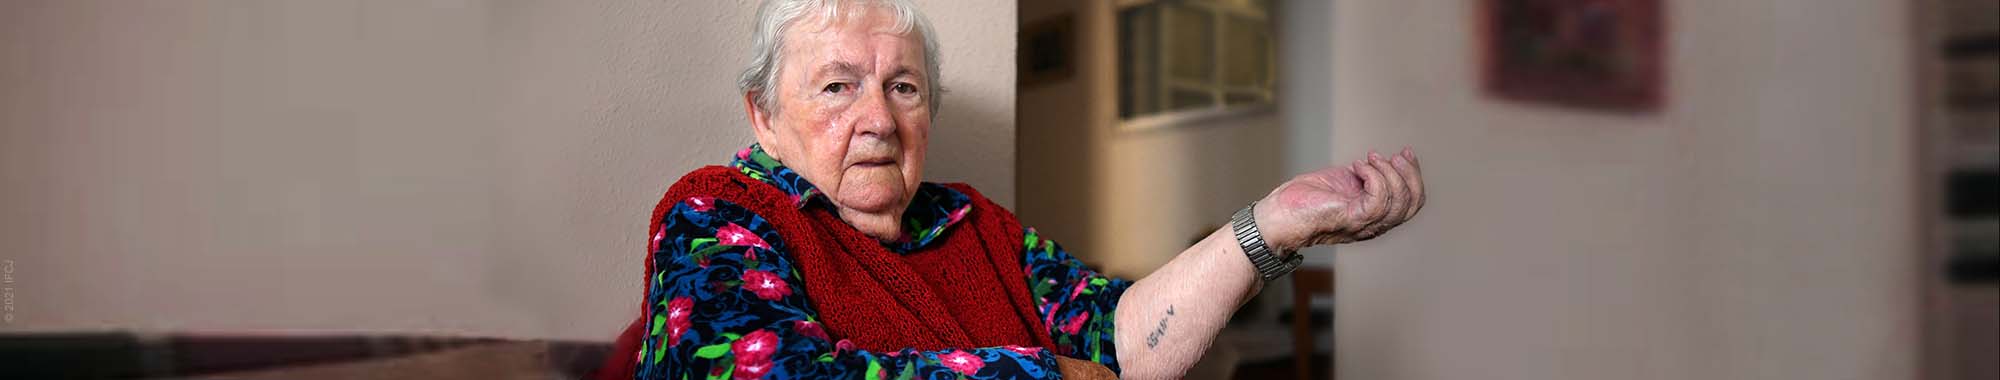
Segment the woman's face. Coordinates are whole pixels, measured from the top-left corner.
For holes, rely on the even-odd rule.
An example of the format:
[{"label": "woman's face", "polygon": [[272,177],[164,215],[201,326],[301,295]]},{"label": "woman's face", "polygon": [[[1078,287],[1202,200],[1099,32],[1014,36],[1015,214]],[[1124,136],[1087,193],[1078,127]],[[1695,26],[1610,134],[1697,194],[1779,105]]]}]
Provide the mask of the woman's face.
[{"label": "woman's face", "polygon": [[879,8],[842,20],[802,20],[785,34],[785,49],[773,95],[774,109],[751,115],[759,142],[771,153],[820,189],[842,208],[869,214],[899,213],[906,207],[921,180],[930,121],[930,97],[922,45],[913,33],[895,33],[893,17]]}]

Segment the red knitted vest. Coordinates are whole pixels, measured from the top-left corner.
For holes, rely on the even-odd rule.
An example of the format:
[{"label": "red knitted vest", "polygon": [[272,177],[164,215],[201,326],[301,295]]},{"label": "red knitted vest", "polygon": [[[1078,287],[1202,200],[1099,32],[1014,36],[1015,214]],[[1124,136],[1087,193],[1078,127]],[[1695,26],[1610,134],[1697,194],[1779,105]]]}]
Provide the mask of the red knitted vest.
[{"label": "red knitted vest", "polygon": [[[965,184],[945,184],[972,199],[972,212],[923,250],[897,255],[824,208],[797,208],[791,195],[725,166],[707,166],[680,178],[652,210],[652,226],[645,231],[648,238],[660,230],[660,219],[679,202],[693,196],[710,196],[746,207],[775,226],[814,306],[820,310],[820,320],[833,340],[852,340],[860,349],[881,352],[911,348],[934,350],[996,346],[1038,346],[1052,350],[1057,347],[1038,315],[1022,259],[1022,227],[1014,215]],[[591,378],[632,378],[647,316],[640,316],[619,336],[604,364]],[[645,274],[652,275],[652,254],[648,253]]]},{"label": "red knitted vest", "polygon": [[[932,350],[1010,345],[1055,348],[1040,318],[1028,285],[1022,259],[1023,229],[1013,215],[968,186],[954,183],[945,185],[969,196],[974,205],[966,217],[922,250],[901,254],[890,251],[822,207],[797,207],[791,197],[778,188],[757,181],[732,168],[711,165],[684,176],[667,191],[654,210],[648,237],[659,230],[661,218],[679,202],[694,196],[715,197],[744,207],[764,218],[779,231],[785,250],[802,276],[804,289],[833,340],[849,339],[862,349],[884,352],[909,348]],[[630,362],[645,331],[637,321],[620,338],[608,362],[629,362],[623,365],[607,364],[598,375],[630,377]],[[646,258],[646,273],[652,273],[652,258]]]}]

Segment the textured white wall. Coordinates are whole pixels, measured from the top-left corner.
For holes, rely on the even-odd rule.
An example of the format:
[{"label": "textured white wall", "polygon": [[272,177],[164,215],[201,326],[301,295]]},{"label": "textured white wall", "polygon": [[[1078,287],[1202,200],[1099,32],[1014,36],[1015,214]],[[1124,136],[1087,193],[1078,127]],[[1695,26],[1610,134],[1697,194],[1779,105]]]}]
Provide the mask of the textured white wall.
[{"label": "textured white wall", "polygon": [[1781,0],[1663,1],[1669,34],[1667,106],[1649,117],[1601,115],[1491,100],[1477,88],[1473,1],[1354,1],[1336,1],[1332,11],[1334,155],[1351,158],[1369,147],[1417,145],[1432,193],[1426,213],[1385,239],[1341,248],[1338,263],[1338,372],[1342,379],[1913,379],[1918,346],[1915,164],[1909,3],[1862,0],[1792,1]]},{"label": "textured white wall", "polygon": [[[0,17],[0,215],[0,257],[13,263],[15,318],[0,330],[400,331],[536,338],[609,339],[637,310],[645,218],[667,184],[697,166],[721,163],[750,140],[732,80],[743,65],[753,5],[746,2],[625,1],[441,1],[241,2],[10,1]],[[970,182],[1003,204],[1013,204],[1015,3],[919,1],[939,28],[948,95],[934,133],[929,180]]]}]

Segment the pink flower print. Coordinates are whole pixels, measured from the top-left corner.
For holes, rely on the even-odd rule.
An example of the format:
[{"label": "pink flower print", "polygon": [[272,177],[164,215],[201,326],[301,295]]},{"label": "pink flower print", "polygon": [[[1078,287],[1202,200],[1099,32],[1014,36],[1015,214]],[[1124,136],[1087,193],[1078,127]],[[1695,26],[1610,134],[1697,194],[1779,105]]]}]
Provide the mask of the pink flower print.
[{"label": "pink flower print", "polygon": [[[844,353],[856,351],[860,348],[852,341],[848,339],[841,339],[835,343],[835,347],[836,357]],[[893,352],[889,353],[893,355]]]},{"label": "pink flower print", "polygon": [[708,212],[714,210],[715,199],[711,197],[691,197],[684,202],[689,205],[690,210],[698,212]]},{"label": "pink flower print", "polygon": [[973,375],[984,366],[983,360],[977,356],[963,351],[953,350],[951,352],[939,355],[940,362],[947,367],[965,375]]},{"label": "pink flower print", "polygon": [[1026,355],[1032,357],[1038,357],[1043,351],[1043,349],[1038,347],[1025,347],[1010,345],[1003,346],[1003,348],[1021,355]]},{"label": "pink flower print", "polygon": [[649,255],[654,252],[658,251],[659,246],[664,239],[665,228],[662,228],[654,234],[650,241],[647,251]]},{"label": "pink flower print", "polygon": [[717,229],[717,239],[722,244],[734,246],[746,246],[767,249],[772,249],[766,242],[755,234],[745,228],[733,223],[728,223]]},{"label": "pink flower print", "polygon": [[692,313],[693,301],[690,297],[676,297],[669,301],[667,311],[666,326],[668,330],[667,347],[675,347],[680,341],[682,336],[691,326],[690,318]]},{"label": "pink flower print", "polygon": [[950,213],[946,224],[950,224],[955,223],[963,219],[963,218],[971,209],[970,205],[962,207]]},{"label": "pink flower print", "polygon": [[743,282],[742,287],[751,292],[761,299],[769,301],[773,301],[792,294],[789,286],[782,278],[770,272],[757,270],[746,270],[742,276]]},{"label": "pink flower print", "polygon": [[759,379],[770,370],[772,362],[771,358],[779,343],[779,338],[776,334],[769,331],[760,329],[745,335],[732,343],[731,350],[734,355],[734,363],[735,367],[733,378],[738,379]]},{"label": "pink flower print", "polygon": [[792,321],[792,327],[801,335],[809,337],[817,338],[821,340],[828,340],[828,337],[820,324],[812,321],[798,320]]},{"label": "pink flower print", "polygon": [[1043,299],[1044,306],[1040,313],[1045,317],[1044,326],[1055,326],[1055,319],[1058,315],[1054,310],[1060,310],[1061,304],[1060,302],[1054,302],[1052,303],[1045,299]]},{"label": "pink flower print", "polygon": [[740,380],[758,380],[763,378],[770,370],[772,365],[768,359],[763,362],[755,364],[748,364],[739,361],[735,364],[731,379]]},{"label": "pink flower print", "polygon": [[1073,288],[1068,297],[1068,299],[1073,300],[1077,298],[1089,283],[1088,278],[1086,278],[1076,282],[1076,284]]},{"label": "pink flower print", "polygon": [[1074,334],[1078,333],[1089,316],[1089,312],[1085,311],[1070,318],[1062,327],[1062,331],[1068,334]]}]

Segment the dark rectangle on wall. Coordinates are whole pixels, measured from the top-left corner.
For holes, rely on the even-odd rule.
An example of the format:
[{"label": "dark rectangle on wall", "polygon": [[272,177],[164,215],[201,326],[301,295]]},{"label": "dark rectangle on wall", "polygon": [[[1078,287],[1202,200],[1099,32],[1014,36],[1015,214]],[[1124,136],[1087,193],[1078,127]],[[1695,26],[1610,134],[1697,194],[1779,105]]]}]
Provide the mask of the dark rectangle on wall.
[{"label": "dark rectangle on wall", "polygon": [[1954,37],[1944,41],[1942,48],[1946,59],[1965,59],[1970,58],[2000,56],[2000,33],[1982,35]]},{"label": "dark rectangle on wall", "polygon": [[1951,174],[1947,181],[1948,214],[1956,218],[1962,219],[2000,216],[2000,202],[1995,199],[1996,190],[2000,190],[2000,172],[1988,171],[1958,171]]},{"label": "dark rectangle on wall", "polygon": [[2000,255],[1993,252],[1962,252],[1949,259],[1946,266],[1946,276],[1949,282],[1959,285],[1986,285],[1990,286],[2000,282]]},{"label": "dark rectangle on wall", "polygon": [[1650,112],[1661,109],[1665,96],[1665,25],[1659,0],[1484,0],[1478,17],[1484,88],[1489,94],[1504,99],[1599,111]]}]

